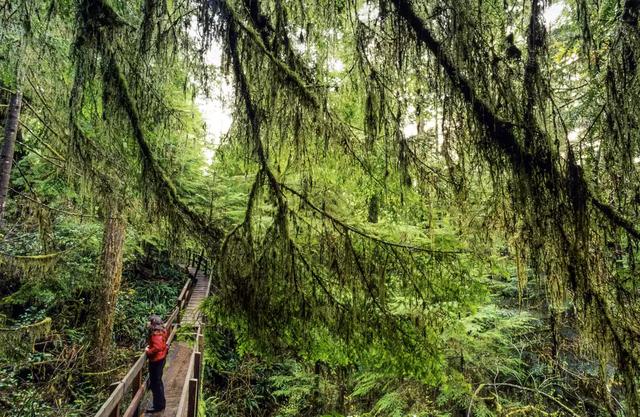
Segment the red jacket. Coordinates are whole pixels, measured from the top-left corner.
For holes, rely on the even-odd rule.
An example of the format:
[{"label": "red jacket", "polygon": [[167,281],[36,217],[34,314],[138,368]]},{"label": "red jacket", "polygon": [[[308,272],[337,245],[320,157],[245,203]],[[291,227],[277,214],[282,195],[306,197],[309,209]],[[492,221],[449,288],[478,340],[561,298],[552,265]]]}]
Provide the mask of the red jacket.
[{"label": "red jacket", "polygon": [[168,347],[167,343],[168,335],[166,330],[153,330],[150,336],[148,341],[148,345],[145,351],[150,362],[156,362],[161,360],[165,358],[168,352]]}]

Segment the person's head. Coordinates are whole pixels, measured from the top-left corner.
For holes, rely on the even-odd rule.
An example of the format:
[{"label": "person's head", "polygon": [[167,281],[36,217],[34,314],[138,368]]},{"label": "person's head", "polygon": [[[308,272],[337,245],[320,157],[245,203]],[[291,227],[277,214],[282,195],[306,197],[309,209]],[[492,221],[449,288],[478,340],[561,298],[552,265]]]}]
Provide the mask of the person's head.
[{"label": "person's head", "polygon": [[160,330],[164,329],[164,325],[162,320],[160,316],[156,315],[151,315],[149,319],[149,327],[153,330]]}]

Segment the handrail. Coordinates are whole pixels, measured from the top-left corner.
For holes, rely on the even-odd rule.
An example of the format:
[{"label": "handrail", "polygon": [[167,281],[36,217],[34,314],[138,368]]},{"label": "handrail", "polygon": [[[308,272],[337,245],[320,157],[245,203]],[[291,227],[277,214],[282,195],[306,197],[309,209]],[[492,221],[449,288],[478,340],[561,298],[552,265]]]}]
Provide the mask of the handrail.
[{"label": "handrail", "polygon": [[187,405],[188,399],[187,397],[189,385],[188,382],[191,378],[193,370],[195,349],[191,355],[186,375],[185,380],[176,413],[176,417],[182,417],[184,413],[185,406]]},{"label": "handrail", "polygon": [[188,289],[192,284],[192,280],[190,279],[187,281],[186,281],[181,291],[179,297],[178,295],[178,300],[179,302],[183,301]]},{"label": "handrail", "polygon": [[176,417],[197,417],[198,409],[198,399],[202,377],[202,359],[203,337],[201,330],[201,324],[197,324],[193,350],[191,355],[184,382],[182,391],[176,413]]},{"label": "handrail", "polygon": [[[94,417],[119,417],[121,403],[127,392],[131,391],[132,395],[131,401],[122,417],[138,417],[139,413],[139,407],[146,390],[148,378],[143,379],[142,375],[147,358],[145,353],[143,352],[121,380],[117,382],[111,394],[96,413]],[[176,306],[166,320],[166,326],[170,331],[168,339],[169,345],[177,333],[177,325],[175,322],[178,318],[180,313],[191,297],[194,282],[191,276],[186,281],[177,299]],[[188,265],[192,263],[190,253],[188,259]],[[198,325],[198,332],[201,330]],[[191,371],[187,373],[190,375]]]},{"label": "handrail", "polygon": [[[197,417],[198,413],[198,405],[203,373],[202,353],[204,346],[204,336],[202,333],[202,324],[200,320],[197,320],[194,336],[194,346],[190,358],[179,402],[176,413],[176,417]],[[206,291],[209,294],[211,283],[211,279],[209,279]]]}]

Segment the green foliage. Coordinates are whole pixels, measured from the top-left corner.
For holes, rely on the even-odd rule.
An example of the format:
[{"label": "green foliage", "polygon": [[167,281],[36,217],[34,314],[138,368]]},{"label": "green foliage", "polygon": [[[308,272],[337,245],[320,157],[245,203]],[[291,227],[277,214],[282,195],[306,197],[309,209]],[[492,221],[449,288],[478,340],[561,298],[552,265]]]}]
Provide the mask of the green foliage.
[{"label": "green foliage", "polygon": [[330,398],[326,393],[334,388],[329,385],[329,381],[323,380],[318,381],[318,377],[298,363],[290,361],[278,365],[278,373],[269,378],[271,393],[278,401],[279,405],[276,415],[284,417],[303,415],[307,413],[310,406],[313,407],[313,403],[318,401],[318,395],[321,398]]},{"label": "green foliage", "polygon": [[[495,0],[310,2],[278,0],[165,1],[19,0],[0,5],[0,117],[10,94],[20,88],[25,97],[6,219],[0,230],[0,325],[14,345],[18,366],[0,363],[0,400],[21,415],[80,414],[95,407],[104,393],[82,359],[95,316],[96,290],[106,286],[99,274],[103,225],[115,206],[126,221],[125,280],[116,297],[113,378],[141,345],[145,319],[152,313],[167,315],[184,277],[170,265],[181,248],[192,248],[216,261],[215,294],[203,307],[212,325],[207,332],[207,413],[218,416],[425,415],[573,415],[590,415],[640,414],[637,268],[640,98],[638,8],[637,1],[509,2]],[[208,165],[204,153],[211,150],[194,97],[226,82],[233,87],[233,125]],[[207,58],[212,46],[221,51],[223,67],[214,69]],[[557,22],[544,22],[554,6],[562,11]],[[47,320],[46,332],[30,334],[30,327]],[[33,345],[44,336],[53,338],[36,350]],[[7,393],[10,382],[21,388]]]},{"label": "green foliage", "polygon": [[167,317],[173,309],[180,290],[180,283],[185,283],[183,279],[164,282],[144,282],[136,281],[130,286],[125,286],[119,294],[114,326],[115,332],[114,337],[117,343],[135,348],[142,349],[146,343],[147,326],[149,315],[156,314],[162,317]]}]

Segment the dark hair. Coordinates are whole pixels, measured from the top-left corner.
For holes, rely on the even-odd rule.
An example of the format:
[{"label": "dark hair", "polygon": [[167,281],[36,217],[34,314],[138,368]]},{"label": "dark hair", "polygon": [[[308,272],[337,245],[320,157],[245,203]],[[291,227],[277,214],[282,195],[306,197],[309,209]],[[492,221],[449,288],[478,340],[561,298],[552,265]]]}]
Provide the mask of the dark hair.
[{"label": "dark hair", "polygon": [[151,315],[149,318],[150,326],[152,330],[160,330],[164,329],[164,325],[161,317],[157,315]]}]

